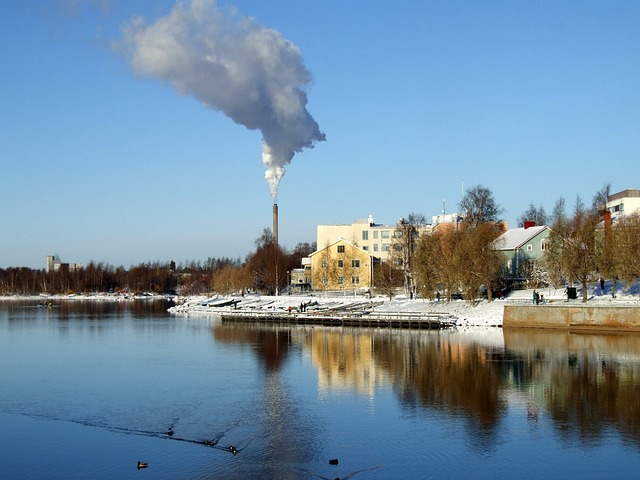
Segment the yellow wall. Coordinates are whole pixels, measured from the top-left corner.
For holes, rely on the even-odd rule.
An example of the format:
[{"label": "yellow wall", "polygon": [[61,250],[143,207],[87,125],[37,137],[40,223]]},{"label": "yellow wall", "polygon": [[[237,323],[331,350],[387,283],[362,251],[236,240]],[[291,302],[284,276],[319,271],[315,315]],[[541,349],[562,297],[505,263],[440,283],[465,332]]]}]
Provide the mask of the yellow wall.
[{"label": "yellow wall", "polygon": [[[311,255],[312,285],[313,290],[350,290],[371,287],[371,255],[344,240],[340,240]],[[352,266],[352,260],[359,260],[359,267]],[[353,284],[353,277],[358,277],[359,283]],[[345,252],[339,252],[339,246],[343,248]],[[338,280],[343,277],[343,284]],[[327,263],[323,267],[323,261]],[[326,283],[322,281],[326,278]]]}]

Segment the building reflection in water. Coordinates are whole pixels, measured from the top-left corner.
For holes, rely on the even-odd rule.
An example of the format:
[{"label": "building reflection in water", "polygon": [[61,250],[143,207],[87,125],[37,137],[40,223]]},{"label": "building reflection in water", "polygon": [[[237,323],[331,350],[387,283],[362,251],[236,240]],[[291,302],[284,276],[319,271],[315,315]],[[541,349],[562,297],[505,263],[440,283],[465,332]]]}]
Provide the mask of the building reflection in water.
[{"label": "building reflection in water", "polygon": [[615,428],[623,438],[640,447],[640,404],[637,400],[640,389],[640,336],[592,335],[557,332],[503,331],[496,329],[489,339],[453,330],[431,331],[399,331],[371,329],[292,327],[272,328],[247,324],[220,327],[215,333],[218,340],[252,344],[267,371],[278,370],[283,364],[291,348],[300,349],[309,356],[318,373],[318,390],[321,395],[347,390],[374,398],[377,388],[393,388],[403,409],[416,414],[434,411],[463,419],[472,437],[482,439],[483,444],[491,444],[491,438],[508,409],[520,409],[530,423],[535,423],[542,417],[549,419],[561,436],[570,436],[585,442],[592,442],[604,437],[607,429]]}]

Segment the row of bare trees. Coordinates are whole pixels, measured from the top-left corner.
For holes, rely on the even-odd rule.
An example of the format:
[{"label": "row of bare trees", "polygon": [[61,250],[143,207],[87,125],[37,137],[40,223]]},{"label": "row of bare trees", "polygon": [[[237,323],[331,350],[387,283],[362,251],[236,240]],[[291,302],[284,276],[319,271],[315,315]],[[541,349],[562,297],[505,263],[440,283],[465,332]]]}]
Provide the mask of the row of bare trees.
[{"label": "row of bare trees", "polygon": [[63,264],[59,270],[48,272],[43,269],[34,269],[23,267],[11,267],[0,270],[0,294],[36,294],[43,293],[54,294],[127,291],[136,292],[201,294],[213,291],[224,294],[250,290],[257,290],[274,294],[287,285],[289,272],[301,265],[301,259],[315,250],[315,244],[299,243],[292,252],[276,244],[270,230],[266,228],[256,242],[256,250],[243,261],[226,257],[216,258],[210,257],[204,262],[189,260],[176,265],[174,261],[141,263],[126,269],[92,261],[83,268],[72,270]]},{"label": "row of bare trees", "polygon": [[[470,300],[475,299],[484,287],[489,301],[494,289],[506,282],[503,259],[495,250],[495,240],[505,229],[500,219],[501,209],[488,188],[480,185],[467,190],[459,206],[462,221],[440,226],[425,235],[427,223],[423,215],[413,213],[400,220],[396,226],[388,262],[373,265],[374,285],[379,292],[391,296],[404,286],[407,295],[419,294],[424,298],[433,298],[438,290],[450,298],[453,293],[461,292]],[[162,293],[179,291],[186,294],[197,294],[213,291],[223,294],[251,290],[277,295],[290,281],[290,271],[301,266],[301,259],[316,250],[316,243],[299,243],[291,252],[277,244],[270,229],[266,228],[255,242],[256,249],[243,260],[226,258],[208,258],[206,262],[187,261],[178,265],[173,262],[146,262],[126,269],[92,261],[84,268],[74,271],[64,268],[54,272],[24,268],[0,269],[0,294],[17,294],[81,292],[102,292],[123,290]],[[532,220],[543,223],[550,222],[551,230],[544,261],[537,267],[544,270],[544,278],[554,285],[580,283],[583,287],[583,300],[587,298],[587,283],[602,278],[630,280],[640,277],[640,215],[625,215],[611,226],[604,221],[610,186],[606,185],[594,196],[591,208],[586,207],[578,196],[572,215],[566,215],[564,198],[557,201],[550,216],[540,207],[531,206],[520,218],[521,222]]]},{"label": "row of bare trees", "polygon": [[452,294],[461,291],[468,300],[477,299],[482,287],[486,288],[488,300],[492,299],[492,290],[499,286],[503,272],[503,259],[493,247],[493,242],[502,232],[501,223],[492,221],[462,227],[457,230],[451,228],[437,230],[430,235],[421,237],[417,245],[413,271],[417,292],[424,298],[433,299],[439,290],[450,299]]},{"label": "row of bare trees", "polygon": [[228,294],[234,292],[246,291],[252,289],[272,295],[278,294],[290,281],[290,272],[296,268],[300,268],[302,258],[307,256],[315,250],[315,243],[300,243],[290,252],[275,242],[271,229],[265,228],[260,236],[255,242],[256,250],[248,255],[244,263],[240,265],[230,265],[215,272],[211,284],[213,291],[222,294]]},{"label": "row of bare trees", "polygon": [[[504,225],[499,218],[502,211],[489,189],[480,185],[468,190],[459,205],[462,221],[447,228],[436,229],[428,235],[418,235],[423,217],[413,214],[397,224],[398,237],[389,262],[403,273],[403,282],[406,293],[415,292],[426,298],[432,298],[439,291],[451,298],[452,293],[462,292],[467,299],[474,300],[483,288],[491,301],[493,290],[508,283],[503,257],[495,251],[495,241],[504,230]],[[529,220],[542,224],[550,224],[551,230],[543,260],[538,266],[547,282],[556,286],[578,283],[582,286],[583,302],[588,298],[588,283],[605,278],[630,282],[640,277],[640,214],[624,215],[612,223],[606,208],[610,188],[608,184],[595,194],[590,208],[578,197],[572,213],[568,215],[565,210],[565,202],[562,197],[556,202],[552,214],[548,217],[543,207],[530,206],[519,219],[520,225]],[[381,278],[385,289],[393,275],[387,270],[381,268]]]},{"label": "row of bare trees", "polygon": [[609,186],[605,185],[601,191],[596,193],[590,208],[586,207],[582,200],[578,196],[571,216],[565,213],[565,201],[561,197],[555,204],[548,246],[544,260],[544,267],[548,272],[551,283],[557,285],[579,283],[582,287],[582,298],[586,303],[588,296],[587,284],[605,278],[630,282],[640,277],[640,214],[623,215],[613,223],[609,219],[606,208]]},{"label": "row of bare trees", "polygon": [[379,287],[382,280],[382,289],[389,293],[393,280],[398,281],[399,275],[392,275],[392,265],[400,272],[405,292],[408,296],[416,293],[425,298],[433,298],[439,290],[450,299],[452,294],[462,291],[467,299],[475,299],[483,286],[486,287],[488,298],[491,299],[491,290],[501,282],[502,268],[502,259],[493,247],[493,242],[503,231],[503,225],[499,218],[502,210],[490,190],[482,185],[478,185],[467,190],[459,206],[462,221],[440,226],[428,233],[425,229],[427,223],[424,215],[412,213],[397,223],[388,265],[379,268],[375,283]]}]

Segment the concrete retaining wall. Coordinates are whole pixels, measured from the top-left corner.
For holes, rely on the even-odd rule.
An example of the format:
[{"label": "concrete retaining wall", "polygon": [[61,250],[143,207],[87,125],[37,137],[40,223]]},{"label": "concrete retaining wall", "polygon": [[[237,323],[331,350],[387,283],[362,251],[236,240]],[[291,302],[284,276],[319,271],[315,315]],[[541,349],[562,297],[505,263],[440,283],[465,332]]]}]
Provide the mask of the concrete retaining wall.
[{"label": "concrete retaining wall", "polygon": [[615,331],[635,331],[640,332],[640,308],[636,307],[581,306],[529,305],[506,305],[504,309],[503,322],[503,328],[532,328]]}]

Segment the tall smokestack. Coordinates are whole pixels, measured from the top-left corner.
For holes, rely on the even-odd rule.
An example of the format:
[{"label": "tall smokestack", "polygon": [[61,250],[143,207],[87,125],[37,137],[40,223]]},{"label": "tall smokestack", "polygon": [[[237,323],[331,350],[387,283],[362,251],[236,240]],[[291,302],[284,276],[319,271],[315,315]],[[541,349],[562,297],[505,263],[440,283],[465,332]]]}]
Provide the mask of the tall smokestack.
[{"label": "tall smokestack", "polygon": [[273,208],[273,235],[275,244],[278,245],[278,207],[277,203],[274,203]]}]

